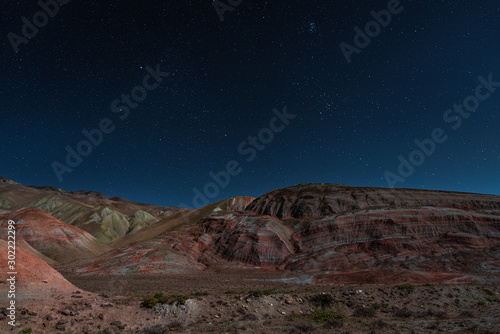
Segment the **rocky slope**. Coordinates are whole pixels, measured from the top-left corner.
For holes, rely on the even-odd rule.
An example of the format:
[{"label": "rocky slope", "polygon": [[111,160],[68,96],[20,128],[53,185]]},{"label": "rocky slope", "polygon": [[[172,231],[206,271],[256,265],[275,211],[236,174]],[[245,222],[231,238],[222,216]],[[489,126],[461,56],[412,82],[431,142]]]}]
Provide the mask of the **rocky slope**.
[{"label": "rocky slope", "polygon": [[[15,299],[40,298],[58,293],[62,293],[66,294],[78,289],[69,282],[58,272],[38,257],[31,252],[27,250],[25,244],[21,241],[16,247],[15,269],[17,273],[16,278]],[[9,289],[7,282],[7,271],[3,269],[0,275],[0,290],[2,294],[2,300],[6,299],[6,294]],[[7,241],[0,239],[0,247],[3,251],[0,254],[0,263],[4,264],[8,262],[7,249]]]},{"label": "rocky slope", "polygon": [[[200,209],[180,211],[163,217],[156,207],[107,198],[93,192],[72,194],[49,187],[26,187],[0,177],[0,196],[3,209],[0,213],[0,249],[7,249],[5,222],[9,219],[17,220],[16,270],[18,274],[18,298],[23,300],[18,313],[19,330],[30,328],[35,332],[71,331],[81,333],[126,332],[134,333],[168,331],[206,333],[239,332],[264,333],[273,332],[296,333],[367,332],[410,333],[417,329],[426,333],[444,332],[493,333],[498,326],[500,267],[500,196],[418,190],[363,188],[325,184],[305,184],[273,191],[258,198],[238,197],[214,203]],[[74,225],[92,225],[102,231],[106,227],[121,236],[104,245],[88,233],[55,218],[37,208],[20,208],[20,203],[37,204],[52,203],[43,199],[48,192],[63,204],[44,208],[71,218]],[[145,296],[152,296],[158,292],[188,295],[187,305],[158,304],[153,310],[139,307]],[[318,310],[342,312],[342,323],[317,323]],[[5,320],[7,300],[0,298],[0,332],[8,331]],[[325,294],[331,294],[331,308],[319,309],[316,301],[325,299]],[[4,270],[0,275],[0,292],[3,296],[8,289]],[[0,263],[7,263],[7,252],[0,252]],[[47,263],[52,264],[80,290],[70,283]],[[481,283],[436,285],[424,283],[468,283],[475,281]],[[145,223],[131,234],[134,224]],[[417,282],[420,286],[394,284]],[[146,213],[159,220],[155,223]]]},{"label": "rocky slope", "polygon": [[65,263],[91,257],[95,257],[109,250],[109,248],[100,242],[87,232],[66,223],[60,221],[38,209],[32,208],[25,208],[0,216],[0,219],[5,223],[0,228],[0,239],[7,240],[7,234],[6,221],[11,220],[16,221],[16,241],[19,242],[22,240],[45,257],[53,261],[47,261],[52,264],[59,263]]},{"label": "rocky slope", "polygon": [[25,186],[4,177],[0,177],[0,213],[10,212],[26,207],[31,207],[39,209],[62,221],[80,228],[88,232],[102,242],[107,243],[132,233],[184,209],[173,207],[164,207],[133,202],[117,197],[109,197],[94,191],[67,191],[59,188],[48,186]]},{"label": "rocky slope", "polygon": [[[104,248],[82,231],[73,231],[48,215],[34,209],[25,209],[9,213],[12,217],[38,223],[26,225],[19,231],[31,246],[50,261],[69,264],[62,269],[82,275],[188,273],[216,268],[259,267],[268,270],[284,270],[306,275],[323,283],[345,281],[345,274],[359,282],[368,277],[367,272],[378,272],[378,277],[414,277],[415,281],[432,280],[497,280],[500,273],[500,196],[434,191],[402,189],[365,188],[327,184],[305,184],[272,191],[257,198],[237,197],[208,205],[200,209],[179,211],[162,217],[158,207],[111,199],[95,192],[81,193],[70,193],[50,187],[27,187],[2,179],[0,183],[0,198],[9,204],[8,210],[26,203],[50,213],[55,217],[62,216],[100,240],[108,243],[112,251],[102,254]],[[91,258],[73,263],[86,257]]]},{"label": "rocky slope", "polygon": [[265,215],[270,215],[280,218],[310,218],[355,213],[361,210],[390,209],[419,208],[425,207],[442,208],[452,208],[498,214],[500,210],[500,196],[453,192],[406,189],[369,188],[330,184],[303,184],[272,191],[259,197],[248,206],[245,210]]},{"label": "rocky slope", "polygon": [[[225,210],[201,209],[188,212],[189,224],[182,223],[180,216],[176,225],[167,219],[161,224],[157,224],[119,241],[121,252],[128,249],[131,260],[140,249],[162,249],[162,258],[180,259],[185,254],[184,268],[206,269],[216,264],[257,266],[274,270],[288,270],[299,273],[307,273],[324,283],[331,281],[346,281],[341,273],[367,278],[366,271],[378,272],[384,278],[414,276],[416,281],[434,280],[439,281],[454,280],[497,279],[500,272],[500,196],[416,190],[364,188],[324,184],[306,184],[273,191],[254,200],[242,211],[235,211],[228,205]],[[91,268],[93,272],[107,273],[109,266],[97,259],[99,266]],[[121,243],[126,239],[135,242],[128,247]]]},{"label": "rocky slope", "polygon": [[236,197],[213,203],[200,209],[189,210],[177,213],[137,232],[126,236],[110,244],[114,250],[99,257],[85,261],[81,261],[77,266],[69,266],[60,269],[66,272],[71,271],[81,275],[124,274],[129,274],[133,275],[144,274],[193,273],[207,268],[204,259],[209,257],[201,254],[204,249],[200,249],[200,244],[192,238],[192,227],[205,217],[218,212],[233,212],[233,210],[242,210],[256,198],[250,197]]},{"label": "rocky slope", "polygon": [[[229,215],[209,218],[241,225],[252,215],[268,216],[279,220],[282,226],[294,228],[294,232],[289,239],[278,239],[267,245],[267,249],[282,249],[288,242],[293,252],[279,261],[256,262],[258,265],[278,264],[287,269],[304,272],[322,272],[373,269],[455,273],[498,274],[500,270],[500,196],[416,190],[364,188],[324,184],[307,184],[273,191],[258,198],[247,207],[248,214],[241,216]],[[215,243],[220,254],[238,254],[236,249],[227,249],[222,239]],[[254,262],[255,254],[247,253],[245,260]]]}]

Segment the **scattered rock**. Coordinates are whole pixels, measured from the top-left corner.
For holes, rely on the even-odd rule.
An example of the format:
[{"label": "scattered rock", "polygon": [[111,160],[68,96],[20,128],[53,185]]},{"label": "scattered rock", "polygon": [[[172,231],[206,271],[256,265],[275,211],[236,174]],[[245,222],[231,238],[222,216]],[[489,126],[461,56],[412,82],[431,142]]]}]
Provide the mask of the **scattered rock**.
[{"label": "scattered rock", "polygon": [[58,331],[59,330],[65,331],[66,329],[66,323],[67,325],[69,321],[66,319],[62,319],[59,321],[58,322],[55,327]]},{"label": "scattered rock", "polygon": [[67,309],[60,311],[60,313],[66,316],[70,316],[71,315],[71,311]]}]

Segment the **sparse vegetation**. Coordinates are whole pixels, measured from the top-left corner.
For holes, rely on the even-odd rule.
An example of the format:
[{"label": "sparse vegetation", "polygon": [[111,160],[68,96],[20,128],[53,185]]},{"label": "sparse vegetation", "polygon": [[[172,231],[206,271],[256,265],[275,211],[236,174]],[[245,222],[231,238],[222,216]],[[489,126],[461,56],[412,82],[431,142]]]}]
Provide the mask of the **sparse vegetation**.
[{"label": "sparse vegetation", "polygon": [[162,329],[160,326],[155,326],[157,327],[149,327],[144,329],[143,332],[145,334],[163,334],[167,333],[167,330]]},{"label": "sparse vegetation", "polygon": [[449,318],[448,314],[446,311],[431,309],[427,309],[426,311],[414,314],[416,315],[414,316],[421,317],[434,317],[441,320]]},{"label": "sparse vegetation", "polygon": [[166,297],[161,293],[156,293],[153,298],[154,298],[160,303],[165,303],[166,301]]},{"label": "sparse vegetation", "polygon": [[494,296],[495,294],[490,290],[486,288],[483,288],[483,292],[487,295],[490,296]]},{"label": "sparse vegetation", "polygon": [[316,322],[321,323],[321,322],[336,323],[340,324],[345,322],[346,318],[346,317],[343,312],[333,309],[314,309],[312,313],[309,315],[310,319]]},{"label": "sparse vegetation", "polygon": [[395,310],[394,315],[397,317],[408,318],[413,316],[413,312],[412,312],[406,308],[401,308],[403,309],[399,309]]},{"label": "sparse vegetation", "polygon": [[405,284],[396,286],[397,288],[397,289],[406,291],[408,294],[412,294],[415,290],[415,286],[410,284]]},{"label": "sparse vegetation", "polygon": [[465,318],[474,318],[475,316],[475,315],[472,311],[468,310],[465,310],[460,312],[459,316]]},{"label": "sparse vegetation", "polygon": [[144,299],[141,305],[146,308],[152,308],[158,304],[158,303],[165,304],[172,304],[185,305],[186,302],[189,297],[190,296],[182,295],[170,295],[166,296],[161,293],[157,293],[152,297],[148,297]]},{"label": "sparse vegetation", "polygon": [[376,311],[374,308],[366,307],[359,307],[357,308],[356,308],[353,314],[356,317],[374,317],[376,313]]},{"label": "sparse vegetation", "polygon": [[28,329],[24,329],[21,333],[22,334],[31,334],[32,332],[32,328],[26,328]]},{"label": "sparse vegetation", "polygon": [[158,304],[158,300],[156,298],[152,297],[148,297],[144,299],[141,305],[143,307],[148,308],[152,308]]},{"label": "sparse vegetation", "polygon": [[225,292],[226,295],[231,295],[238,294],[238,292],[234,290],[231,289],[226,291]]},{"label": "sparse vegetation", "polygon": [[282,292],[276,289],[267,289],[263,290],[253,290],[249,291],[249,297],[259,297],[271,295],[275,294],[282,293]]},{"label": "sparse vegetation", "polygon": [[314,295],[310,298],[310,302],[316,307],[327,308],[331,306],[334,301],[334,299],[330,294],[326,294],[322,293],[323,294],[318,294]]},{"label": "sparse vegetation", "polygon": [[327,322],[332,325],[340,325],[344,323],[347,319],[345,315],[342,311],[335,309],[330,308],[326,309],[322,308],[314,308],[312,312],[304,314],[294,314],[290,316],[291,319],[295,318],[313,321],[318,323],[322,323]]},{"label": "sparse vegetation", "polygon": [[207,296],[210,294],[206,291],[197,291],[199,292],[195,292],[194,294],[191,295],[195,297],[202,296]]},{"label": "sparse vegetation", "polygon": [[383,308],[388,308],[388,304],[384,303],[378,304],[380,303],[374,303],[373,302],[372,307],[376,310]]},{"label": "sparse vegetation", "polygon": [[309,324],[295,324],[290,333],[293,334],[307,334],[312,333],[313,328],[314,329],[313,325]]},{"label": "sparse vegetation", "polygon": [[189,296],[183,295],[171,295],[166,297],[166,303],[169,304],[174,304],[185,305],[186,302],[189,298]]}]

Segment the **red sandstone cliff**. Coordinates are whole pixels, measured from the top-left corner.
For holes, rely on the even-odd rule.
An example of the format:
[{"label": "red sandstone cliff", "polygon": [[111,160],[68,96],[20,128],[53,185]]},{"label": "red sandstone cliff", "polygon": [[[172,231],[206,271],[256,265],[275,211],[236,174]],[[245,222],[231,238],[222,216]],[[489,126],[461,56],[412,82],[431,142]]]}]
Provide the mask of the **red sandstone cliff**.
[{"label": "red sandstone cliff", "polygon": [[[258,198],[248,205],[245,211],[232,211],[230,205],[225,210],[204,208],[191,212],[191,221],[150,234],[151,239],[145,240],[149,230],[169,226],[168,219],[159,225],[146,228],[136,236],[143,235],[128,247],[124,246],[120,250],[135,253],[141,249],[163,249],[153,261],[161,262],[167,259],[183,259],[182,264],[176,260],[173,269],[206,269],[206,265],[224,260],[228,265],[249,265],[275,269],[285,269],[321,276],[323,281],[329,281],[328,275],[335,273],[370,270],[396,272],[413,272],[421,276],[425,273],[443,273],[458,277],[465,275],[497,275],[500,270],[500,196],[402,189],[363,188],[324,184],[305,184],[273,191]],[[94,262],[100,264],[91,271],[105,273],[108,267],[102,257]],[[190,259],[182,258],[182,254],[188,255]],[[115,267],[113,271],[121,270]]]}]

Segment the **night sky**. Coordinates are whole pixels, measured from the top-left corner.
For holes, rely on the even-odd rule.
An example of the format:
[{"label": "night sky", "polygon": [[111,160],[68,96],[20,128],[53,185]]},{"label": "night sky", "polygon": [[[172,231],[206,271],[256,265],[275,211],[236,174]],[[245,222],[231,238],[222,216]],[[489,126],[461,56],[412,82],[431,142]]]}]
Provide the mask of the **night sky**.
[{"label": "night sky", "polygon": [[[273,189],[304,183],[337,183],[358,186],[417,188],[500,194],[500,46],[500,3],[496,1],[383,1],[226,1],[69,1],[56,12],[52,1],[44,0],[54,17],[38,13],[43,9],[35,0],[4,2],[1,13],[0,96],[1,128],[0,175],[28,185],[50,185],[69,190],[92,190],[137,201],[164,205],[193,207],[238,195],[258,196]],[[35,18],[40,26],[35,35],[32,24]],[[465,102],[470,110],[453,109]],[[66,162],[69,148],[73,167]],[[80,143],[81,161],[75,156]],[[196,197],[194,188],[207,198]],[[83,134],[93,135],[94,144]],[[219,176],[217,185],[210,174]]]}]

